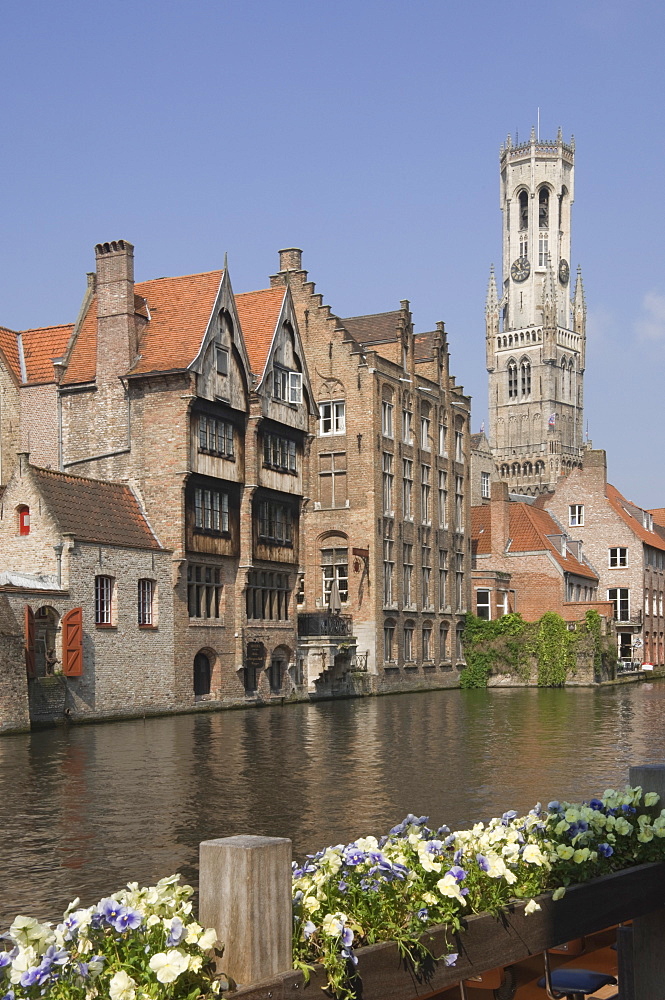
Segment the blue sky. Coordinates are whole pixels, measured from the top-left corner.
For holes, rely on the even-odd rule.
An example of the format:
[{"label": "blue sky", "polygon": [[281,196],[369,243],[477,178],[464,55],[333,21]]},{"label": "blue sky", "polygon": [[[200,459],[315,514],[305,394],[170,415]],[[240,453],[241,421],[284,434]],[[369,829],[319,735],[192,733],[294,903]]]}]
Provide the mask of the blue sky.
[{"label": "blue sky", "polygon": [[226,251],[235,291],[265,287],[281,247],[300,246],[311,277],[335,313],[346,316],[392,309],[408,297],[419,331],[443,318],[449,333],[452,371],[473,397],[473,430],[485,419],[484,301],[490,263],[500,264],[498,149],[508,132],[526,139],[540,107],[541,138],[576,135],[576,179],[571,270],[581,263],[589,312],[584,414],[594,446],[607,449],[610,480],[642,506],[665,506],[665,469],[660,442],[665,424],[665,237],[663,71],[664,5],[650,0],[565,0],[554,5],[518,3],[350,0],[209,0],[115,0],[112,4],[12,1],[2,8],[3,203],[0,272],[0,324],[19,329],[74,320],[98,242],[125,237],[135,244],[137,280],[220,268]]}]

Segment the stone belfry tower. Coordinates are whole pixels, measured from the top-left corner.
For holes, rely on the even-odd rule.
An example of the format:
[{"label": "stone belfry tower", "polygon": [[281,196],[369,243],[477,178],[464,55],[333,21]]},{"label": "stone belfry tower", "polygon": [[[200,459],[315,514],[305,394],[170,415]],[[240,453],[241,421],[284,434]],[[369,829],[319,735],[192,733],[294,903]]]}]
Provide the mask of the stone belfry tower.
[{"label": "stone belfry tower", "polygon": [[564,144],[560,128],[556,141],[540,141],[532,128],[529,142],[513,145],[510,135],[500,152],[500,195],[503,218],[502,271],[499,289],[492,266],[486,305],[486,354],[489,377],[489,436],[499,478],[507,482],[511,492],[533,494],[555,486],[558,478],[581,464],[583,437],[583,376],[585,364],[586,309],[579,267],[572,302],[570,296],[571,207],[574,195],[574,140]]}]

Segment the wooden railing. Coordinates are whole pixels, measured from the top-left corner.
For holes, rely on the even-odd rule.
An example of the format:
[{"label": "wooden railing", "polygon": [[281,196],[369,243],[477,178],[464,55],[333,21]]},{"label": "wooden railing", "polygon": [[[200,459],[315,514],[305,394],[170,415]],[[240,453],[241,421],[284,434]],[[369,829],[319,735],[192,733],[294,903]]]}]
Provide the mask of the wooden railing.
[{"label": "wooden railing", "polygon": [[[627,869],[569,889],[561,900],[553,901],[549,893],[537,898],[542,910],[524,917],[525,900],[510,905],[497,918],[487,914],[468,917],[452,948],[460,953],[455,967],[432,961],[431,967],[418,974],[401,960],[396,944],[387,942],[357,949],[358,972],[362,985],[362,1000],[413,1000],[431,995],[472,976],[525,959],[560,944],[632,919],[632,931],[618,935],[621,1000],[665,1000],[665,863],[653,863]],[[200,854],[200,923],[215,927],[226,948],[220,966],[239,983],[238,1000],[294,1000],[306,986],[316,998],[326,982],[323,970],[314,972],[307,987],[303,974],[292,969],[291,843],[288,839],[242,836],[202,842]],[[665,806],[665,766],[631,767],[629,783],[659,793]],[[446,943],[444,927],[433,927],[421,938],[434,956],[450,951],[450,931]]]}]

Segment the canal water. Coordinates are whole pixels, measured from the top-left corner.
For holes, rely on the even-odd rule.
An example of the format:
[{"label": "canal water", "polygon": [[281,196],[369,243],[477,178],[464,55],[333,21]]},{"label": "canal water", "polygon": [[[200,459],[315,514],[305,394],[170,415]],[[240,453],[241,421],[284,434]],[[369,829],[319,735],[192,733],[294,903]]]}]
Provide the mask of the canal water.
[{"label": "canal water", "polygon": [[665,763],[665,684],[653,683],[611,689],[442,691],[74,727],[0,738],[2,897],[0,901],[0,930],[19,912],[54,920],[75,895],[88,905],[132,879],[146,884],[178,870],[196,886],[198,843],[204,839],[246,833],[291,837],[297,855],[368,833],[380,835],[410,812],[429,815],[433,824],[459,827],[513,808],[527,811],[537,800],[586,798],[626,779],[630,763]]}]

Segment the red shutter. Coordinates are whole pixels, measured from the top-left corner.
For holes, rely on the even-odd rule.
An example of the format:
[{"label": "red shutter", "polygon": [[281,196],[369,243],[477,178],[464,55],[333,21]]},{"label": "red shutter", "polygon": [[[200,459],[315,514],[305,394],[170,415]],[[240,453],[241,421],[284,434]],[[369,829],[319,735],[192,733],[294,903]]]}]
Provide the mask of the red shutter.
[{"label": "red shutter", "polygon": [[83,670],[83,662],[82,649],[83,641],[82,618],[82,607],[72,609],[62,617],[62,654],[63,672],[65,676],[72,677],[82,676]]},{"label": "red shutter", "polygon": [[28,677],[35,677],[35,617],[34,612],[30,606],[26,605],[24,615],[24,624],[25,656],[26,668]]}]

